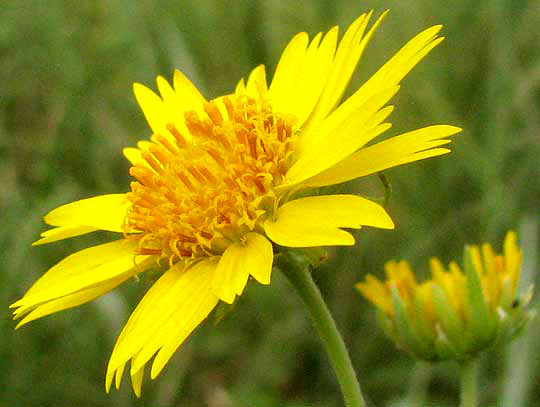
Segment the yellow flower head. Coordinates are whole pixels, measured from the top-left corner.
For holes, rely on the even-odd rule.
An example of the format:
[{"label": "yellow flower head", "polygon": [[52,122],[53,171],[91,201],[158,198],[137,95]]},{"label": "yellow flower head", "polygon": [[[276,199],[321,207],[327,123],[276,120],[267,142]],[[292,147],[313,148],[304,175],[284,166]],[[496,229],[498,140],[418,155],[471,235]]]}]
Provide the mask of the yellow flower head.
[{"label": "yellow flower head", "polygon": [[231,304],[243,291],[250,276],[263,284],[269,284],[275,246],[306,247],[355,244],[353,236],[340,228],[378,227],[392,229],[394,224],[382,206],[355,195],[310,196],[294,199],[297,191],[340,183],[402,164],[447,153],[445,146],[460,128],[443,125],[427,127],[367,145],[391,126],[385,122],[393,107],[387,105],[408,72],[443,39],[437,35],[442,26],[431,27],[417,35],[344,102],[339,103],[367,43],[382,20],[383,15],[368,29],[371,12],[356,19],[338,42],[338,26],[309,40],[307,33],[296,34],[284,50],[269,87],[263,65],[253,69],[246,83],[241,79],[233,93],[208,101],[180,71],[175,71],[172,86],[162,76],[157,78],[158,95],[141,84],[134,84],[135,95],[153,132],[149,141],[140,141],[135,148],[126,148],[123,153],[131,163],[132,189],[127,193],[98,196],[64,205],[47,214],[44,221],[53,226],[34,244],[43,244],[99,230],[121,233],[120,239],[72,254],[48,271],[13,307],[21,325],[42,316],[90,301],[157,263],[169,268],[141,300],[119,337],[109,363],[106,382],[107,391],[114,379],[119,387],[124,369],[129,361],[134,391],[140,395],[144,366],[154,357],[150,377],[155,378],[188,335],[204,320],[220,300]]},{"label": "yellow flower head", "polygon": [[464,272],[452,261],[446,270],[437,258],[430,259],[432,279],[418,284],[407,261],[390,261],[385,264],[386,280],[382,282],[371,275],[367,276],[365,282],[356,283],[356,287],[364,297],[373,303],[380,311],[380,321],[388,334],[400,346],[420,358],[430,360],[453,359],[465,359],[490,346],[497,340],[508,340],[513,338],[522,328],[532,314],[524,309],[530,299],[530,294],[522,299],[517,298],[522,256],[515,232],[511,231],[506,234],[502,254],[495,254],[491,246],[487,244],[465,247]]}]

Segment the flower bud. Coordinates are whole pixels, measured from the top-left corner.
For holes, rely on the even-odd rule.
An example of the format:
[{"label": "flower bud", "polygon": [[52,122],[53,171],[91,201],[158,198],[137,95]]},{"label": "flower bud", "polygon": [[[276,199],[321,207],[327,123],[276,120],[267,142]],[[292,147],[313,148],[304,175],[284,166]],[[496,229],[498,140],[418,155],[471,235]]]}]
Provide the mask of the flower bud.
[{"label": "flower bud", "polygon": [[356,287],[362,295],[377,307],[379,323],[389,337],[401,348],[411,353],[418,358],[432,361],[453,359],[466,360],[498,342],[508,342],[520,333],[534,312],[526,308],[532,297],[532,287],[522,296],[517,295],[522,259],[522,252],[517,243],[516,233],[510,230],[505,237],[502,254],[495,254],[490,244],[465,246],[462,270],[455,262],[451,262],[446,269],[437,258],[430,259],[431,279],[418,284],[410,265],[405,261],[390,261],[385,264],[386,281],[382,281],[371,275],[367,275],[365,281],[357,283]]}]

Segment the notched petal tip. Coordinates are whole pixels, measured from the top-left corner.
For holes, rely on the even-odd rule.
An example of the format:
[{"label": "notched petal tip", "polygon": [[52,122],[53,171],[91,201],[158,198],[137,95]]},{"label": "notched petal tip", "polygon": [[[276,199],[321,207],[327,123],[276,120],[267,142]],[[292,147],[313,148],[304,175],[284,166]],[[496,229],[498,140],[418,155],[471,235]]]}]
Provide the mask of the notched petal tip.
[{"label": "notched petal tip", "polygon": [[137,398],[141,398],[142,389],[142,385],[144,373],[144,365],[143,367],[138,370],[137,372],[130,372],[133,391]]},{"label": "notched petal tip", "polygon": [[242,243],[237,243],[230,245],[221,257],[212,281],[212,290],[215,295],[228,304],[232,304],[236,298],[242,294],[250,275],[262,284],[269,284],[273,260],[273,249],[271,244],[265,236],[254,232],[246,234]]},{"label": "notched petal tip", "polygon": [[322,195],[302,198],[290,201],[279,207],[275,219],[269,219],[264,224],[264,228],[267,235],[271,240],[282,246],[297,247],[331,246],[336,245],[354,245],[354,236],[341,228],[359,229],[363,226],[368,226],[386,229],[392,229],[394,225],[391,219],[382,206],[365,198],[353,195]]},{"label": "notched petal tip", "polygon": [[[10,305],[9,306],[10,309],[15,308],[19,308],[23,306],[24,304],[24,297],[23,297],[18,300]],[[18,310],[15,310],[14,313],[15,313],[14,318],[15,319],[17,319],[17,316]]]}]

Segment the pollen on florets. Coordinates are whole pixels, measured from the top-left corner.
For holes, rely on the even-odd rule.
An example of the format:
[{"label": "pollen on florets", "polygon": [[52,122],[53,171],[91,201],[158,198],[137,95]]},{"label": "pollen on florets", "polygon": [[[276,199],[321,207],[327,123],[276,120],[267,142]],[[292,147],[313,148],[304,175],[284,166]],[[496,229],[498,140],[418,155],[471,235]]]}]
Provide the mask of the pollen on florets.
[{"label": "pollen on florets", "polygon": [[204,104],[205,116],[190,110],[183,115],[188,133],[182,134],[172,123],[167,125],[168,134],[155,134],[151,142],[144,146],[141,162],[131,167],[130,173],[137,181],[132,182],[128,198],[133,203],[126,218],[126,230],[130,238],[139,239],[139,254],[158,255],[172,262],[221,254],[230,243],[241,240],[243,235],[260,227],[261,220],[274,209],[279,198],[273,188],[281,183],[289,167],[295,144],[295,119],[274,113],[269,103],[255,100],[244,95],[234,95]]}]

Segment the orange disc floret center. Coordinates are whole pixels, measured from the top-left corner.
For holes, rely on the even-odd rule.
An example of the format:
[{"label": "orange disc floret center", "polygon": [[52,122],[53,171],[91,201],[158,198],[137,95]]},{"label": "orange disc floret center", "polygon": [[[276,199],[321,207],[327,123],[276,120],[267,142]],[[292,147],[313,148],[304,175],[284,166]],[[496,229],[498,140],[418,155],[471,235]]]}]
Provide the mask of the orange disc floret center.
[{"label": "orange disc floret center", "polygon": [[132,204],[127,216],[125,225],[128,237],[139,240],[139,253],[157,255],[172,261],[193,259],[220,254],[232,243],[240,240],[245,233],[258,229],[264,217],[275,208],[278,198],[273,188],[281,183],[290,165],[295,142],[294,118],[276,114],[267,102],[260,102],[243,95],[234,95],[218,101],[206,102],[204,108],[206,115],[200,115],[193,111],[185,112],[184,119],[188,134],[183,134],[172,124],[167,124],[168,134],[156,134],[143,149],[141,162],[131,167],[130,173],[137,181],[132,182],[128,197]]}]

